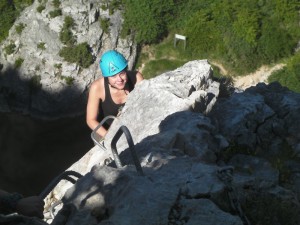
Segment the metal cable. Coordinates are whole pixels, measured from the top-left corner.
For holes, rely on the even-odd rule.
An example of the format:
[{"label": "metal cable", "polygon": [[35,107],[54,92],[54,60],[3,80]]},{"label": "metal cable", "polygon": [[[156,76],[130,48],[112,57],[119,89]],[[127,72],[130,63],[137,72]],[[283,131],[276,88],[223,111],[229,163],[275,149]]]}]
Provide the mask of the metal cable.
[{"label": "metal cable", "polygon": [[42,199],[46,198],[46,197],[54,188],[60,181],[64,179],[69,181],[74,184],[76,183],[76,180],[69,176],[73,176],[79,179],[80,178],[83,176],[79,173],[75,171],[64,171],[63,173],[59,175],[51,181],[49,185],[40,193],[39,197]]},{"label": "metal cable", "polygon": [[123,133],[125,134],[126,139],[129,146],[130,151],[137,171],[139,175],[144,176],[144,174],[140,163],[134,148],[134,143],[131,136],[130,132],[127,127],[123,125],[123,126],[120,127],[115,135],[112,140],[111,144],[111,148],[114,159],[117,166],[119,168],[123,167],[120,159],[118,155],[118,152],[116,146],[117,142]]}]

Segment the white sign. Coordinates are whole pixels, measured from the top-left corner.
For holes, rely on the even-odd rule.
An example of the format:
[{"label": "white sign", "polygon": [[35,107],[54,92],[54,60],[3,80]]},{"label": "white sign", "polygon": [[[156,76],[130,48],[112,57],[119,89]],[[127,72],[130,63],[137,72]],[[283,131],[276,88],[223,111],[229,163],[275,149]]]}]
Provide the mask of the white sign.
[{"label": "white sign", "polygon": [[175,34],[175,39],[186,40],[186,36],[181,35],[177,34]]}]

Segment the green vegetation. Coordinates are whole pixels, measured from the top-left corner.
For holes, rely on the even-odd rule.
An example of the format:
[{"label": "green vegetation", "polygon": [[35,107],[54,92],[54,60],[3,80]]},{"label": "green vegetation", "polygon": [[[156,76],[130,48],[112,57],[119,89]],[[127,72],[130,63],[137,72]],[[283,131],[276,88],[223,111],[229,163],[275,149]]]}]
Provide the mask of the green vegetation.
[{"label": "green vegetation", "polygon": [[100,25],[101,29],[105,32],[104,33],[108,34],[109,33],[110,19],[108,18],[102,18],[104,19],[100,18]]},{"label": "green vegetation", "polygon": [[41,42],[37,44],[37,48],[43,50],[47,49],[46,48],[45,45],[45,42]]},{"label": "green vegetation", "polygon": [[122,1],[120,0],[111,0],[109,3],[108,10],[109,8],[109,15],[112,15],[113,14],[115,10],[121,9],[122,3]]},{"label": "green vegetation", "polygon": [[56,9],[54,10],[49,12],[49,14],[50,18],[54,18],[58,16],[61,16],[62,14],[62,13],[61,9]]},{"label": "green vegetation", "polygon": [[[229,0],[212,1],[196,0],[177,1],[173,0],[115,0],[109,1],[102,1],[101,8],[112,14],[116,10],[122,9],[124,21],[122,31],[122,37],[129,35],[135,38],[136,43],[141,47],[149,44],[154,54],[145,59],[139,58],[139,65],[145,64],[146,77],[151,77],[172,69],[176,66],[195,59],[207,59],[211,62],[221,63],[231,75],[242,75],[254,71],[261,66],[277,63],[290,58],[295,54],[295,47],[300,39],[299,18],[300,5],[299,0],[272,0],[268,1],[258,0],[237,0],[233,2]],[[8,31],[23,8],[31,4],[34,0],[14,0],[10,1],[1,1],[0,6],[0,19],[1,23],[0,32],[0,41],[7,37]],[[276,80],[293,90],[299,91],[299,74],[297,74],[298,65],[296,56],[286,68],[270,77],[271,81]],[[76,41],[72,34],[70,25],[64,25],[60,37],[62,42],[69,47],[75,45]],[[175,33],[187,36],[187,46],[184,51],[181,41],[174,49],[173,42]],[[60,0],[51,0],[54,10],[49,14],[51,18],[61,15]],[[100,25],[104,32],[109,32],[109,20],[101,20]],[[45,4],[45,0],[39,0],[40,5],[37,10],[41,13]],[[16,30],[19,34],[23,30],[21,26]],[[152,58],[157,61],[151,62]]]},{"label": "green vegetation", "polygon": [[151,60],[147,65],[143,71],[143,74],[146,80],[152,77],[153,74],[155,76],[171,70],[173,70],[181,66],[182,65],[182,61],[178,60],[161,59],[159,60]]},{"label": "green vegetation", "polygon": [[36,7],[37,12],[41,13],[45,8],[45,5],[40,4],[37,8]]},{"label": "green vegetation", "polygon": [[[61,49],[59,53],[60,56],[63,57],[66,61],[71,63],[75,63],[81,67],[86,68],[91,65],[94,61],[89,45],[86,42],[82,43],[76,45],[76,39],[73,35],[72,31],[71,30],[75,24],[73,18],[69,16],[66,16],[64,20],[64,24],[62,29],[60,33],[60,39],[66,46]],[[55,67],[59,69],[61,68]]]},{"label": "green vegetation", "polygon": [[60,0],[53,0],[52,3],[52,4],[55,8],[59,8],[60,6]]},{"label": "green vegetation", "polygon": [[[149,44],[152,51],[155,52],[159,51],[162,43],[169,47],[169,51],[164,51],[164,55],[158,58],[154,57],[157,63],[166,64],[166,58],[177,60],[183,58],[188,61],[196,59],[207,59],[211,62],[217,62],[223,65],[231,75],[242,75],[254,71],[263,65],[277,63],[286,58],[290,57],[294,54],[294,50],[300,38],[299,19],[299,14],[300,4],[298,0],[272,0],[268,1],[254,0],[238,0],[233,2],[228,0],[216,1],[205,1],[207,0],[168,1],[124,0],[125,11],[124,12],[124,22],[122,35],[135,34],[135,41],[142,46]],[[178,58],[174,52],[173,42],[175,33],[183,35],[187,37],[187,48]],[[151,58],[147,59],[139,59],[139,65],[145,64],[146,73],[149,73],[146,69],[148,65],[152,64]],[[146,77],[152,77],[159,73],[154,71]],[[177,51],[183,46],[177,46]],[[172,70],[172,66],[168,69]]]},{"label": "green vegetation", "polygon": [[24,59],[19,57],[19,59],[18,57],[15,61],[15,66],[16,68],[20,68],[24,61]]},{"label": "green vegetation", "polygon": [[157,43],[167,32],[167,26],[173,17],[172,16],[172,11],[175,10],[174,4],[173,0],[163,0],[165,1],[158,0],[154,0],[150,1],[146,0],[124,0],[125,12],[123,16],[124,20],[122,34],[123,37],[130,34],[134,34],[135,38],[138,43]]},{"label": "green vegetation", "polygon": [[7,46],[5,46],[4,50],[7,55],[9,55],[13,53],[14,53],[16,46],[14,43],[12,43],[8,44]]},{"label": "green vegetation", "polygon": [[64,58],[67,62],[74,63],[84,68],[86,68],[90,66],[93,62],[94,60],[92,55],[90,49],[89,45],[85,42],[77,45],[65,47],[64,48],[60,50],[59,55]]},{"label": "green vegetation", "polygon": [[268,79],[268,82],[278,81],[282,85],[287,87],[291,90],[300,93],[300,52],[299,52],[289,59],[286,66],[282,69],[273,73]]},{"label": "green vegetation", "polygon": [[14,0],[10,1],[2,0],[4,1],[0,1],[0,19],[1,23],[0,30],[0,42],[1,42],[8,36],[8,32],[9,30],[12,26],[16,19],[19,15],[22,10],[33,3],[33,0]]},{"label": "green vegetation", "polygon": [[65,80],[66,84],[70,86],[71,85],[72,85],[75,79],[73,77],[61,76],[59,77],[64,80]]},{"label": "green vegetation", "polygon": [[70,16],[66,16],[64,19],[64,24],[61,30],[60,35],[60,39],[62,43],[68,46],[72,46],[76,41],[71,30],[75,24],[73,18]]},{"label": "green vegetation", "polygon": [[20,23],[16,25],[15,28],[16,32],[20,35],[25,27],[26,27],[26,25],[22,23]]},{"label": "green vegetation", "polygon": [[122,7],[122,0],[110,0],[112,1],[105,0],[107,1],[103,1],[103,3],[101,5],[101,9],[105,11],[105,10],[109,10],[109,15],[112,15],[115,11],[116,10],[121,9]]}]

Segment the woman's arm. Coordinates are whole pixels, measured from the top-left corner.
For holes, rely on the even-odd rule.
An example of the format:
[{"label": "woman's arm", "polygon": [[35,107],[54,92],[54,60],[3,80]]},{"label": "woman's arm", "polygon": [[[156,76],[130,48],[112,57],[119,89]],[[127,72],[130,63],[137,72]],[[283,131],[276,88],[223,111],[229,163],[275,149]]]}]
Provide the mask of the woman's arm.
[{"label": "woman's arm", "polygon": [[[101,94],[102,94],[101,82],[102,81],[98,80],[92,84],[90,88],[89,93],[87,105],[86,118],[87,125],[93,130],[99,125],[99,121],[97,119],[100,107]],[[103,137],[106,135],[107,131],[102,125],[97,131],[98,134],[102,137]]]}]

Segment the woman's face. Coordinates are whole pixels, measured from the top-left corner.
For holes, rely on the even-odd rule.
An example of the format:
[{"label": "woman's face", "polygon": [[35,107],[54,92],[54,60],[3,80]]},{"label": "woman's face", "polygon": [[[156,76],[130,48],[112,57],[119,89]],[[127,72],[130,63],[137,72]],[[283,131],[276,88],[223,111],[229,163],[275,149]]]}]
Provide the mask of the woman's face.
[{"label": "woman's face", "polygon": [[120,90],[124,89],[127,82],[127,75],[126,70],[124,70],[119,73],[113,76],[109,77],[108,76],[109,83],[111,86],[115,88]]}]

